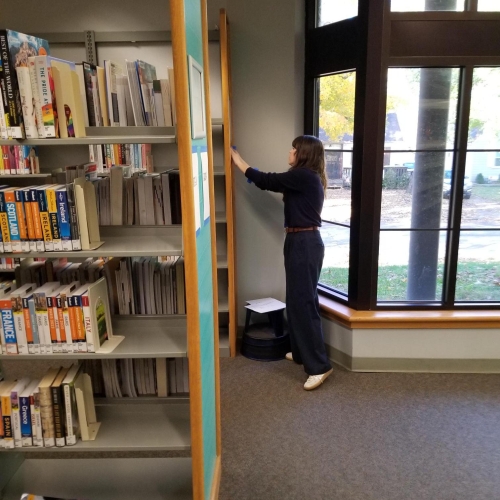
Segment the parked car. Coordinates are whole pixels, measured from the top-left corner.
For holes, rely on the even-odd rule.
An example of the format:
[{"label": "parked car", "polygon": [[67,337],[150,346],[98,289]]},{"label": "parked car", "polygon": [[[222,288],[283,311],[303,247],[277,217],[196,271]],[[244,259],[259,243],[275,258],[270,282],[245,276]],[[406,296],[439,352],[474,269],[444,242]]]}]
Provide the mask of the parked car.
[{"label": "parked car", "polygon": [[[445,170],[444,174],[443,189],[443,198],[448,199],[450,196],[451,188],[452,170]],[[472,187],[473,185],[468,175],[464,177],[463,195],[464,199],[470,199],[472,192]]]}]

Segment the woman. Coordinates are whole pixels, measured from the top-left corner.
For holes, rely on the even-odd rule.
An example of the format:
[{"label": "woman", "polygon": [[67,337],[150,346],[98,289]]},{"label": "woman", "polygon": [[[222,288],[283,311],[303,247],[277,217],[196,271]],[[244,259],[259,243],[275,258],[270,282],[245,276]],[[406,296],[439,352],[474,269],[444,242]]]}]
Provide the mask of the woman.
[{"label": "woman", "polygon": [[321,385],[333,370],[326,353],[323,338],[318,299],[317,287],[324,256],[324,247],[319,229],[326,185],[324,150],[321,141],[313,136],[300,136],[293,141],[288,160],[291,169],[283,173],[264,173],[252,168],[244,161],[236,150],[231,150],[233,163],[260,189],[283,193],[286,237],[284,247],[285,272],[286,276],[286,305],[292,353],[286,355],[287,359],[303,365],[308,378],[303,388],[310,391]]}]

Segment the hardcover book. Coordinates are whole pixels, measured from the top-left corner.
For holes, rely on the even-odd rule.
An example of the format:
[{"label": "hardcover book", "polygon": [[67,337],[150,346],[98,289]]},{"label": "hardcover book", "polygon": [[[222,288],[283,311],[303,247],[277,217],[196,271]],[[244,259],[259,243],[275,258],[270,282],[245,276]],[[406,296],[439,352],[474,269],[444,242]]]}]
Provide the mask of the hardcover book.
[{"label": "hardcover book", "polygon": [[[16,68],[22,67],[27,69],[27,81],[24,77],[24,82],[30,82],[29,77],[28,58],[34,56],[49,54],[49,45],[47,41],[33,36],[10,30],[0,30],[0,44],[1,56],[3,64],[3,78],[7,94],[7,102],[9,111],[10,129],[10,135],[14,138],[25,138],[25,130],[23,116],[23,110],[17,72]],[[32,103],[28,106],[32,109]],[[36,125],[34,131],[36,131]]]}]

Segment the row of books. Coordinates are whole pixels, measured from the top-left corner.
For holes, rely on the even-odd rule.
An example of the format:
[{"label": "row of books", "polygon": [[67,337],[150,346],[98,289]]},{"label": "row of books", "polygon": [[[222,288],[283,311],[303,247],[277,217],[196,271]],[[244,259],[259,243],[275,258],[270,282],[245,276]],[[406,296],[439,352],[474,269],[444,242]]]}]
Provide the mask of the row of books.
[{"label": "row of books", "polygon": [[[77,204],[75,200],[75,192],[73,183],[66,185],[54,185],[34,186],[23,188],[17,188],[6,186],[0,186],[0,224],[1,232],[0,253],[18,253],[34,251],[59,251],[82,250],[80,237],[83,227],[79,222]],[[85,203],[82,197],[80,205],[81,210],[85,212]]]},{"label": "row of books", "polygon": [[[66,286],[76,281],[81,286],[97,282],[102,277],[106,278],[111,314],[186,314],[184,258],[174,256],[162,256],[164,257],[108,258],[88,258],[81,262],[70,263],[66,258],[54,259],[22,259],[20,266],[15,269],[15,281],[18,287],[34,282],[39,288],[49,282],[57,281]],[[6,286],[12,286],[11,282],[6,282]]]},{"label": "row of books", "polygon": [[119,165],[130,165],[134,171],[139,171],[144,170],[147,172],[152,172],[154,168],[152,150],[151,144],[101,144],[97,145],[89,145],[89,162],[97,164],[97,173],[104,173],[108,172],[112,166]]},{"label": "row of books", "polygon": [[1,146],[0,163],[0,175],[36,174],[40,173],[40,169],[38,153],[38,147],[30,146],[11,144],[13,145],[5,145]]},{"label": "row of books", "polygon": [[126,75],[118,64],[108,60],[104,61],[104,68],[86,62],[77,63],[50,56],[50,49],[47,40],[10,30],[0,30],[0,55],[2,62],[0,74],[0,109],[0,134],[3,139],[85,137],[87,126],[125,126],[130,125],[175,126],[174,68],[168,68],[169,79],[157,80],[155,67],[143,61],[126,61]]},{"label": "row of books", "polygon": [[57,281],[50,281],[39,287],[34,283],[28,283],[17,288],[15,283],[0,289],[0,341],[2,354],[12,355],[21,354],[40,354],[98,352],[107,341],[113,337],[107,284],[104,277],[95,282],[82,285],[76,280],[68,285]]},{"label": "row of books", "polygon": [[161,225],[182,224],[180,179],[178,170],[173,169],[167,172],[150,174],[143,172],[132,172],[129,166],[117,166],[111,168],[109,176],[92,178],[91,181],[95,189],[99,225]]},{"label": "row of books", "polygon": [[171,314],[186,314],[185,287],[184,258],[171,256],[160,262],[156,257],[129,258],[121,258],[115,274],[118,308],[120,314],[142,315]]},{"label": "row of books", "polygon": [[145,396],[167,397],[172,395],[189,393],[188,358],[174,358],[170,359],[160,358],[150,359],[120,359],[98,360],[83,360],[84,371],[90,375],[93,394],[100,397],[115,398],[129,397],[134,398]]},{"label": "row of books", "polygon": [[[1,258],[0,259],[0,271],[9,271],[13,270],[20,265],[20,259],[18,258],[7,257],[3,257]],[[1,283],[0,281],[0,285],[1,287]]]},{"label": "row of books", "polygon": [[68,368],[50,368],[41,380],[33,380],[26,378],[14,381],[10,380],[0,382],[1,413],[0,426],[0,448],[9,449],[28,447],[59,447],[75,445],[80,436],[81,420],[86,416],[81,414],[82,407],[78,405],[76,389],[82,390],[83,374],[82,364],[75,364]]}]

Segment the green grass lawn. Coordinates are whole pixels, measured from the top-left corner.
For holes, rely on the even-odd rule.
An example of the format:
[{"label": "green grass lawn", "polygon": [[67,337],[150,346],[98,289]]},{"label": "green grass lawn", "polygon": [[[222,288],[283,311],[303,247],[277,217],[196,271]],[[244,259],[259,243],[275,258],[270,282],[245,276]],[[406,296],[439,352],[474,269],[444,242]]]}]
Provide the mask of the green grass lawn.
[{"label": "green grass lawn", "polygon": [[[456,301],[500,301],[500,262],[481,263],[477,262],[461,262],[458,269],[456,289]],[[407,266],[387,266],[379,268],[378,291],[378,300],[389,301],[397,301],[406,300],[407,279]],[[348,272],[347,268],[334,268],[324,268],[319,281],[347,294]],[[442,290],[443,268],[442,264],[438,270],[436,299],[440,300]]]},{"label": "green grass lawn", "polygon": [[472,189],[472,196],[484,199],[484,200],[500,202],[500,184],[491,184],[485,185],[479,184],[475,184]]}]

